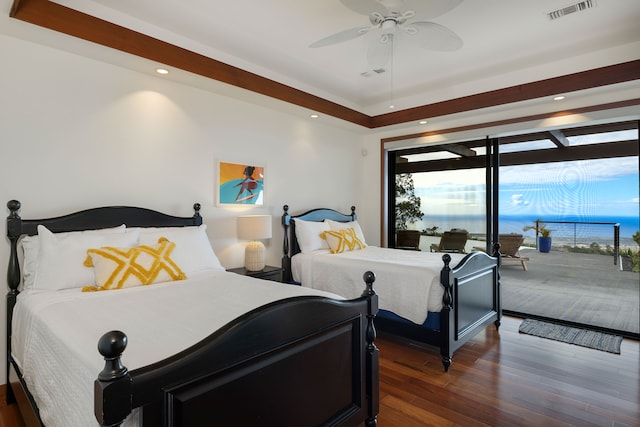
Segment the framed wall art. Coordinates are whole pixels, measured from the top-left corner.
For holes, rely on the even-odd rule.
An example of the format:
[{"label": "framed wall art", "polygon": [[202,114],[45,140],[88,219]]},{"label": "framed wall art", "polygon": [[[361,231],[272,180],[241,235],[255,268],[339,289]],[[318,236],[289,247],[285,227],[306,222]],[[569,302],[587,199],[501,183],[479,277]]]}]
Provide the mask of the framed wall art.
[{"label": "framed wall art", "polygon": [[218,161],[217,176],[217,201],[218,205],[251,205],[260,206],[264,205],[265,181],[265,169],[264,165],[232,163],[223,161]]}]

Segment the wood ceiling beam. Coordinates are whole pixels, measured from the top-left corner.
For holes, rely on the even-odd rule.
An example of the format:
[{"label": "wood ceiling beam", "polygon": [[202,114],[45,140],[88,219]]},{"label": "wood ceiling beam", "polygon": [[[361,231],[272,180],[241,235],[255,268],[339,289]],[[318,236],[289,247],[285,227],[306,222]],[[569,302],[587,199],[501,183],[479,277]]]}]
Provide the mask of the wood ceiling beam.
[{"label": "wood ceiling beam", "polygon": [[570,143],[564,134],[559,130],[551,130],[546,132],[548,136],[548,139],[552,141],[558,148],[562,148],[567,147],[571,144]]},{"label": "wood ceiling beam", "polygon": [[[639,149],[637,140],[629,140],[606,143],[569,147],[559,150],[555,148],[539,150],[524,151],[511,153],[500,154],[500,167],[510,166],[584,160],[638,156]],[[413,173],[463,169],[470,168],[481,168],[485,166],[485,156],[479,156],[475,158],[446,159],[418,162],[401,163],[396,165],[396,173]]]},{"label": "wood ceiling beam", "polygon": [[95,17],[47,0],[15,0],[11,10],[11,16],[17,19],[108,47],[153,61],[172,66],[176,68],[300,106],[324,114],[330,115],[367,128],[371,128],[371,118],[367,115],[327,100],[205,56]]},{"label": "wood ceiling beam", "polygon": [[543,163],[548,163],[583,160],[590,160],[612,158],[638,156],[638,140],[623,141],[570,147],[563,148],[562,150],[554,149],[549,149],[523,152],[507,153],[501,155],[500,162],[500,166],[510,166]]},{"label": "wood ceiling beam", "polygon": [[14,18],[56,31],[180,69],[331,116],[371,129],[516,102],[640,79],[640,59],[623,63],[472,95],[376,116],[370,116],[333,102],[202,55],[47,0],[14,0],[9,14]]},{"label": "wood ceiling beam", "polygon": [[459,155],[465,157],[474,157],[478,154],[475,151],[464,145],[458,144],[446,144],[442,146],[442,149],[451,153]]},{"label": "wood ceiling beam", "polygon": [[576,136],[589,135],[597,133],[602,133],[618,131],[633,130],[637,129],[638,122],[634,120],[629,121],[610,123],[596,124],[572,128],[563,129],[563,133],[568,137]]},{"label": "wood ceiling beam", "polygon": [[434,117],[501,105],[550,96],[560,93],[565,93],[636,80],[640,79],[640,59],[628,62],[571,74],[477,94],[412,108],[373,117],[373,127],[380,127],[394,124],[427,119]]},{"label": "wood ceiling beam", "polygon": [[[480,134],[482,129],[503,126],[511,124],[542,120],[577,114],[583,114],[591,112],[640,105],[640,98],[637,98],[628,100],[577,108],[566,111],[559,111],[499,120],[490,122],[470,124],[468,125],[441,129],[424,132],[394,136],[381,139],[381,145],[384,150],[384,144],[391,142],[409,140],[443,135],[452,133],[469,131],[474,130],[480,130]],[[521,135],[513,137],[501,137],[501,141],[522,142],[517,140]],[[573,134],[569,134],[569,130],[565,130],[566,136],[574,136]],[[593,132],[582,131],[580,134],[588,134]],[[627,129],[635,129],[632,126]],[[616,126],[615,122],[612,126]]]}]

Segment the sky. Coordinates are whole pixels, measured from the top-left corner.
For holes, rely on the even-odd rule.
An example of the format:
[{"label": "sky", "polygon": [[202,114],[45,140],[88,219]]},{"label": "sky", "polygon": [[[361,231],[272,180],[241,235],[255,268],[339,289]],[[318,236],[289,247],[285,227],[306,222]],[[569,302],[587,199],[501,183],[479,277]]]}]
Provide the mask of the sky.
[{"label": "sky", "polygon": [[[500,169],[499,215],[521,215],[541,217],[580,215],[584,217],[611,216],[638,217],[640,209],[640,190],[637,157],[632,157],[504,167]],[[421,197],[423,212],[427,215],[480,215],[484,213],[484,192],[485,170],[473,170],[433,172],[413,175],[416,195]]]},{"label": "sky", "polygon": [[608,159],[508,167],[501,169],[500,178],[500,214],[505,215],[513,215],[564,216],[568,215],[591,216],[639,216],[639,195],[638,158]]}]

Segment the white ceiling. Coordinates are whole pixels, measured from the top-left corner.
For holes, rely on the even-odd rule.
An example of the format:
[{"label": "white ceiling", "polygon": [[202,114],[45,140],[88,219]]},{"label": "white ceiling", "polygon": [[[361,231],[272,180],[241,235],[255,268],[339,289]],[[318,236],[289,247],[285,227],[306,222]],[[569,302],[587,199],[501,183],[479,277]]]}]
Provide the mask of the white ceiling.
[{"label": "white ceiling", "polygon": [[[55,2],[191,50],[370,115],[388,114],[392,92],[395,111],[637,59],[640,42],[640,0],[593,0],[594,7],[551,21],[547,13],[581,1],[574,0],[466,0],[452,10],[429,20],[447,27],[459,35],[465,43],[461,49],[451,52],[437,52],[417,47],[398,37],[392,67],[386,66],[386,72],[369,77],[360,75],[371,68],[367,61],[367,45],[380,33],[373,31],[350,41],[315,49],[308,47],[314,41],[346,29],[369,25],[368,17],[354,12],[337,0],[189,0],[56,0]],[[431,0],[398,0],[427,3]]]}]

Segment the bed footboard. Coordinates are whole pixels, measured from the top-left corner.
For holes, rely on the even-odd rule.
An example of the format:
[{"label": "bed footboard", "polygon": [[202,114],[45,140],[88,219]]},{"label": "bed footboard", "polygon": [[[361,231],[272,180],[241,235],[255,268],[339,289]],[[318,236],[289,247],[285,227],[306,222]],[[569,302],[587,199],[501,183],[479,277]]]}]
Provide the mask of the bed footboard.
[{"label": "bed footboard", "polygon": [[360,425],[375,426],[378,409],[378,351],[374,343],[376,333],[373,322],[378,309],[377,298],[372,287],[375,276],[369,271],[364,276],[367,287],[361,298],[348,301],[339,301],[318,297],[302,297],[279,301],[252,311],[230,323],[203,341],[179,354],[150,366],[128,372],[119,359],[126,346],[126,334],[116,331],[108,332],[100,340],[99,349],[105,358],[105,366],[95,383],[95,415],[101,425],[119,425],[134,407],[142,407],[144,425],[190,426],[227,425]]},{"label": "bed footboard", "polygon": [[441,282],[444,286],[443,307],[441,314],[441,343],[440,347],[443,365],[446,372],[452,362],[452,353],[492,323],[499,327],[502,314],[500,296],[499,271],[499,245],[494,248],[494,256],[490,257],[485,252],[475,252],[465,257],[461,263],[452,269],[450,266],[451,258],[448,254],[443,255],[444,268],[441,273]]}]

